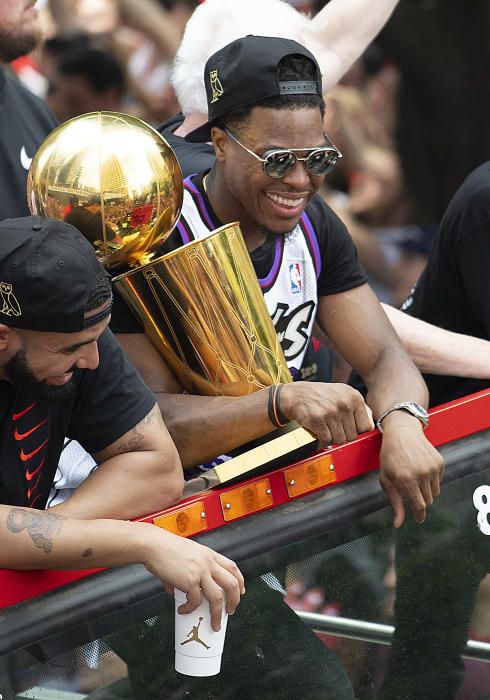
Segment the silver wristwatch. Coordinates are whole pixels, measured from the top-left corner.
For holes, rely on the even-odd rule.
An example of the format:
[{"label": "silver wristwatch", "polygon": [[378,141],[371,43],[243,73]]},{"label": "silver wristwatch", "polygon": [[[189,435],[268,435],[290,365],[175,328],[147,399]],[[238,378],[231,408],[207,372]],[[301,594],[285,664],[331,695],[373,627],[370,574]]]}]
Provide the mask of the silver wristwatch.
[{"label": "silver wristwatch", "polygon": [[385,417],[392,412],[398,410],[404,410],[408,412],[418,419],[421,423],[423,428],[427,427],[429,420],[429,415],[426,409],[414,402],[401,402],[397,403],[382,413],[377,420],[376,427],[383,433],[382,422]]}]

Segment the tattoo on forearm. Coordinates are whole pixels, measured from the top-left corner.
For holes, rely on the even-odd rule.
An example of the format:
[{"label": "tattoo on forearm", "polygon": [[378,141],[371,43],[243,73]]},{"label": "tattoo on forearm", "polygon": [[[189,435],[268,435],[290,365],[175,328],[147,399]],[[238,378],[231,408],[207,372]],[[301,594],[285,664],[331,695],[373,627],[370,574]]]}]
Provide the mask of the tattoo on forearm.
[{"label": "tattoo on forearm", "polygon": [[87,548],[82,552],[82,556],[83,558],[87,558],[91,556],[93,552],[93,549],[91,548]]},{"label": "tattoo on forearm", "polygon": [[117,450],[120,454],[137,450],[140,444],[144,439],[144,434],[140,430],[143,426],[147,426],[162,420],[160,410],[157,403],[152,410],[138,423],[131,429],[128,439],[126,441],[119,445]]},{"label": "tattoo on forearm", "polygon": [[142,426],[151,424],[155,422],[160,417],[161,419],[161,414],[157,403],[151,410],[136,426]]},{"label": "tattoo on forearm", "polygon": [[54,542],[52,538],[60,533],[66,517],[35,510],[30,511],[22,509],[14,508],[8,514],[6,523],[8,531],[17,534],[26,529],[30,536],[36,547],[42,549],[48,555],[53,549]]}]

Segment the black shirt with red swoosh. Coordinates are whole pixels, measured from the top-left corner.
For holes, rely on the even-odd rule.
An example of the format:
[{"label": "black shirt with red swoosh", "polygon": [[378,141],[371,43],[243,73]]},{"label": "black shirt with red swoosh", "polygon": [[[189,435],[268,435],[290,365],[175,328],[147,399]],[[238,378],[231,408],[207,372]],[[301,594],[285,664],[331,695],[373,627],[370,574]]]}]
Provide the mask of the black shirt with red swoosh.
[{"label": "black shirt with red swoosh", "polygon": [[48,405],[37,402],[26,392],[17,388],[7,381],[0,381],[0,503],[14,505],[44,508],[55,474],[65,437],[76,439],[89,452],[94,453],[107,447],[143,419],[155,404],[155,399],[127,359],[111,332],[107,329],[98,341],[100,361],[97,370],[79,370],[74,374],[75,389],[72,396],[58,403]]}]

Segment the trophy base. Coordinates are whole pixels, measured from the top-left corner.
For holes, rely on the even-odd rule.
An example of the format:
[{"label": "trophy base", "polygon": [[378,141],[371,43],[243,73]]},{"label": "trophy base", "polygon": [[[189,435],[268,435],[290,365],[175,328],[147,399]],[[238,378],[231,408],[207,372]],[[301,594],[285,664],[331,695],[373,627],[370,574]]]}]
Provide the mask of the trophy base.
[{"label": "trophy base", "polygon": [[216,486],[225,483],[232,483],[253,475],[279,468],[291,462],[299,460],[309,455],[318,448],[318,439],[303,428],[299,427],[297,423],[291,422],[286,426],[266,436],[261,439],[248,444],[240,449],[240,453],[213,469],[217,481]]}]

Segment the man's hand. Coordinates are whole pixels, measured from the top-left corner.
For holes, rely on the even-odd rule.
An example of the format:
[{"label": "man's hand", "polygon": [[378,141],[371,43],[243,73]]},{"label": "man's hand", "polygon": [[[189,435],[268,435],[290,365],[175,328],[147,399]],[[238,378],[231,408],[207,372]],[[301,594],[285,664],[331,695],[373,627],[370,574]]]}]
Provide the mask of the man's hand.
[{"label": "man's hand", "polygon": [[[421,523],[425,520],[427,508],[440,493],[440,481],[445,467],[442,457],[426,438],[418,419],[406,414],[401,418],[402,412],[397,412],[400,419],[395,421],[392,413],[383,420],[383,436],[380,457],[380,482],[387,495],[394,513],[394,527],[399,528],[405,519],[404,499],[406,499],[416,522]],[[393,416],[388,428],[388,419]]]},{"label": "man's hand", "polygon": [[354,440],[359,434],[367,432],[374,428],[371,411],[358,391],[345,384],[337,383],[330,384],[317,382],[297,382],[290,384],[285,384],[282,388],[280,397],[282,413],[290,420],[294,420],[317,437],[323,447],[332,444],[341,444],[345,442]]},{"label": "man's hand", "polygon": [[220,628],[223,605],[226,604],[226,613],[233,614],[240,600],[240,595],[245,593],[244,579],[237,565],[230,559],[200,544],[164,531],[152,526],[148,526],[145,539],[145,558],[143,562],[148,571],[160,578],[168,592],[172,592],[174,587],[187,593],[187,602],[178,608],[180,614],[190,613],[200,605],[203,596],[207,599],[210,605],[212,627],[217,632]]}]

